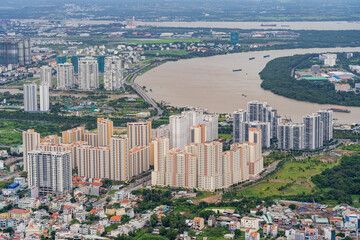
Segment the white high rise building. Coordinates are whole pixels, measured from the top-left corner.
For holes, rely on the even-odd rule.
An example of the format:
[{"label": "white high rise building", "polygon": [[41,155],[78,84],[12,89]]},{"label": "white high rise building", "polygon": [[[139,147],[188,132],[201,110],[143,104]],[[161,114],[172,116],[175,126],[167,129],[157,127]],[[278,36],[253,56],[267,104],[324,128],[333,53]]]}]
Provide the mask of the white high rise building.
[{"label": "white high rise building", "polygon": [[301,150],[304,148],[304,125],[302,124],[282,123],[278,125],[278,148],[284,150],[288,149]]},{"label": "white high rise building", "polygon": [[319,110],[317,113],[319,114],[323,123],[323,141],[330,141],[333,137],[333,123],[332,125],[333,119],[333,112],[330,110]]},{"label": "white high rise building", "polygon": [[52,85],[52,68],[48,66],[42,66],[40,69],[40,84],[47,84],[51,89]]},{"label": "white high rise building", "polygon": [[37,85],[33,83],[29,84],[25,84],[24,87],[24,111],[27,112],[34,112],[38,111],[37,100]]},{"label": "white high rise building", "polygon": [[104,88],[109,91],[114,90],[119,90],[122,86],[122,63],[120,58],[116,56],[111,56],[113,57],[107,57],[105,58],[104,81]]},{"label": "white high rise building", "polygon": [[71,156],[71,152],[54,152],[34,151],[30,151],[27,156],[28,160],[29,187],[38,187],[40,196],[44,196],[48,194],[52,194],[54,196],[64,196],[71,191],[72,187],[72,175]]},{"label": "white high rise building", "polygon": [[202,111],[198,110],[187,111],[183,112],[179,115],[174,115],[170,116],[169,120],[170,138],[170,148],[182,148],[186,145],[194,142],[192,138],[193,137],[192,130],[196,127],[203,124],[205,125],[202,142],[212,141],[218,139],[218,115],[205,115]]},{"label": "white high rise building", "polygon": [[79,89],[84,90],[90,90],[97,89],[99,86],[98,64],[98,63],[96,59],[91,57],[87,57],[79,59],[79,66],[78,75]]},{"label": "white high rise building", "polygon": [[23,131],[22,135],[23,139],[23,153],[24,167],[24,171],[28,171],[28,168],[27,153],[34,150],[38,150],[40,146],[40,134],[36,132],[32,129],[30,129],[26,131]]},{"label": "white high rise building", "polygon": [[67,89],[71,89],[75,87],[74,68],[74,66],[70,63],[66,63],[62,64],[57,64],[57,89],[65,90]]},{"label": "white high rise building", "polygon": [[234,143],[241,143],[245,141],[245,126],[244,124],[247,120],[247,111],[242,109],[239,109],[233,113],[233,133]]},{"label": "white high rise building", "polygon": [[47,84],[41,84],[39,88],[40,90],[40,111],[43,112],[48,112],[49,110],[49,85]]},{"label": "white high rise building", "polygon": [[304,125],[304,148],[310,150],[314,150],[318,149],[323,146],[323,123],[321,120],[321,116],[316,113],[314,113],[310,115],[310,114],[303,117]]}]

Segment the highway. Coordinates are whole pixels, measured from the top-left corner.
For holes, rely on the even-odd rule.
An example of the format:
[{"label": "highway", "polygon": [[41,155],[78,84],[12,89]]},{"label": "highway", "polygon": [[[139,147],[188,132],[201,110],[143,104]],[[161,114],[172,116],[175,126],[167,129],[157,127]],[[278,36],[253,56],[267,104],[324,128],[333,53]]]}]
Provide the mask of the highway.
[{"label": "highway", "polygon": [[152,65],[151,63],[148,64],[140,68],[135,70],[131,73],[126,76],[125,79],[125,84],[132,87],[141,98],[145,101],[151,105],[157,110],[157,115],[150,119],[151,120],[156,120],[162,117],[163,111],[156,103],[153,99],[149,97],[137,83],[135,83],[135,81],[141,71]]}]

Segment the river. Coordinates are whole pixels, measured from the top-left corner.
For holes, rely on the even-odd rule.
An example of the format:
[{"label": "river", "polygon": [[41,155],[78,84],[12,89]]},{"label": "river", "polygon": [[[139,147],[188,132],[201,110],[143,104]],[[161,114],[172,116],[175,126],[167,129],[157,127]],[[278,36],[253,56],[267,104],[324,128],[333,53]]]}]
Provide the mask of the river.
[{"label": "river", "polygon": [[[320,109],[325,109],[332,107],[347,108],[351,110],[351,113],[333,113],[337,123],[354,123],[360,121],[360,107],[348,107],[324,104],[325,105],[289,99],[265,90],[260,87],[261,80],[258,74],[265,66],[267,62],[275,58],[297,54],[335,52],[359,52],[360,48],[330,48],[324,49],[314,48],[312,49],[297,49],[249,52],[215,56],[204,58],[197,58],[172,62],[168,62],[147,72],[139,77],[136,81],[140,86],[145,86],[149,89],[152,89],[148,93],[152,98],[158,101],[162,100],[174,106],[182,107],[187,106],[199,107],[213,112],[222,113],[231,113],[235,110],[241,108],[246,109],[247,102],[255,100],[266,101],[270,105],[278,110],[279,114],[283,117],[291,117],[294,122],[301,122],[304,115],[314,112]],[[233,72],[232,69],[244,69],[240,72]],[[270,58],[263,58],[264,55],[270,55]],[[255,57],[255,60],[250,61],[249,57]]]},{"label": "river", "polygon": [[[284,22],[205,22],[201,21],[189,22],[180,22],[172,21],[170,22],[137,22],[136,25],[149,26],[161,27],[184,28],[217,28],[240,29],[280,29],[303,30],[360,30],[360,22],[334,21],[306,21]],[[270,25],[277,25],[275,26],[268,26]]]}]

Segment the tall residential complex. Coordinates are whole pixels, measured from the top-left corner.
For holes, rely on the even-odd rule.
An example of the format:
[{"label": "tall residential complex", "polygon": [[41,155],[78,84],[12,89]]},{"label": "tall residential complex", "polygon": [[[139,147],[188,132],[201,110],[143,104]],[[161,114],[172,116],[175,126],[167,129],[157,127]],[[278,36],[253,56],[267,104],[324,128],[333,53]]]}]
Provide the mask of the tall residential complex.
[{"label": "tall residential complex", "polygon": [[75,87],[74,68],[74,66],[70,63],[66,63],[62,64],[57,64],[57,89],[65,90],[66,89],[71,89]]},{"label": "tall residential complex", "polygon": [[7,66],[11,64],[14,65],[27,65],[31,63],[31,52],[30,47],[31,49],[30,39],[17,39],[1,38],[0,41],[0,65],[4,65]]},{"label": "tall residential complex", "polygon": [[105,59],[104,80],[104,88],[109,91],[114,90],[119,90],[122,86],[122,63],[120,58],[116,56],[111,56],[113,57],[106,57]]},{"label": "tall residential complex", "polygon": [[33,112],[38,111],[37,100],[37,85],[33,83],[29,84],[25,84],[24,87],[24,111],[27,112]]},{"label": "tall residential complex", "polygon": [[278,148],[281,149],[286,150],[291,149],[296,150],[300,150],[304,149],[304,125],[302,124],[286,123],[280,123],[278,127]]},{"label": "tall residential complex", "polygon": [[128,143],[128,139],[126,135],[120,135],[118,136],[113,136],[110,140],[110,179],[117,181],[125,181],[130,180],[129,163]]},{"label": "tall residential complex", "polygon": [[39,190],[39,194],[43,196],[47,195],[48,193],[54,196],[64,196],[72,190],[72,177],[71,156],[71,152],[54,152],[36,151],[32,151],[27,154],[28,164],[28,179],[30,187],[37,187]]},{"label": "tall residential complex", "polygon": [[304,127],[304,148],[308,150],[315,150],[323,146],[323,123],[321,120],[321,116],[316,113],[312,113],[314,114],[310,114],[303,117]]},{"label": "tall residential complex", "polygon": [[62,142],[63,144],[67,144],[76,143],[80,141],[84,141],[85,139],[84,135],[85,131],[84,127],[79,127],[75,128],[68,130],[62,132]]},{"label": "tall residential complex", "polygon": [[90,90],[97,89],[99,86],[98,63],[96,59],[91,57],[87,57],[79,59],[79,68],[78,75],[79,89],[84,90]]},{"label": "tall residential complex", "polygon": [[28,171],[27,154],[27,153],[31,151],[36,150],[40,147],[40,134],[34,131],[34,129],[30,129],[26,131],[23,131],[22,135],[23,141],[23,155],[24,167],[24,171]]},{"label": "tall residential complex", "polygon": [[197,156],[198,159],[197,170],[198,175],[197,179],[198,183],[198,188],[201,189],[212,191],[219,189],[223,187],[223,178],[222,149],[222,143],[218,142],[208,142],[210,143],[196,144],[191,144],[186,146],[185,150],[190,153]]},{"label": "tall residential complex", "polygon": [[78,171],[78,175],[91,178],[110,178],[110,161],[109,163],[110,155],[110,151],[109,147],[92,147],[88,145],[84,145],[76,148],[76,155]]},{"label": "tall residential complex", "polygon": [[49,87],[50,89],[52,86],[52,68],[48,66],[42,66],[40,69],[40,84],[47,84]]},{"label": "tall residential complex", "polygon": [[150,148],[151,154],[150,165],[154,166],[154,170],[151,174],[155,176],[151,179],[156,179],[153,185],[163,185],[164,179],[165,169],[165,165],[164,160],[165,162],[165,156],[168,154],[169,150],[169,139],[167,138],[159,138],[161,139],[156,139],[151,142]]},{"label": "tall residential complex", "polygon": [[320,110],[317,112],[320,116],[321,120],[323,123],[323,141],[330,141],[333,137],[333,123],[332,125],[333,117],[333,112],[330,110]]},{"label": "tall residential complex", "polygon": [[150,147],[148,146],[143,146],[139,147],[136,147],[130,150],[129,153],[129,177],[130,179],[140,174],[145,171],[148,171],[150,168]]},{"label": "tall residential complex", "polygon": [[145,146],[150,146],[150,143],[152,138],[151,133],[152,135],[152,128],[151,121],[148,121],[144,122],[128,122],[127,125],[127,134],[129,142],[129,149],[132,149],[136,147]]},{"label": "tall residential complex", "polygon": [[39,88],[40,96],[40,111],[43,112],[48,112],[49,110],[49,85],[47,84],[41,84]]},{"label": "tall residential complex", "polygon": [[98,118],[97,121],[97,126],[98,142],[98,146],[102,147],[111,145],[110,144],[110,139],[113,135],[113,121],[109,120],[110,119]]},{"label": "tall residential complex", "polygon": [[234,143],[241,143],[245,141],[245,137],[246,133],[245,132],[245,128],[244,123],[247,122],[247,111],[242,109],[239,109],[233,113],[233,139]]},{"label": "tall residential complex", "polygon": [[188,144],[195,142],[193,138],[202,134],[202,142],[215,141],[218,137],[218,115],[207,115],[202,113],[204,112],[197,110],[192,110],[183,112],[179,115],[173,115],[169,117],[170,147],[173,148],[184,148]]},{"label": "tall residential complex", "polygon": [[[159,177],[159,184],[154,181],[154,185],[159,185],[180,187],[189,188],[196,188],[198,184],[197,173],[197,156],[190,153],[186,153],[184,149],[180,149],[174,148],[167,154],[165,158],[165,162],[166,170],[164,175],[161,170]],[[161,179],[163,176],[164,180]]]}]

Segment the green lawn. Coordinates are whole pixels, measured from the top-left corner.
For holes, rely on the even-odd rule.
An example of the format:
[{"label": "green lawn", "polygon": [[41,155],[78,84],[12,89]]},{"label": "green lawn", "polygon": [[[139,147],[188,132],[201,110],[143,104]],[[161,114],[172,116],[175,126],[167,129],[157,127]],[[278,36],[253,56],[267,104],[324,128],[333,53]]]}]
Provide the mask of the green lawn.
[{"label": "green lawn", "polygon": [[354,144],[350,145],[341,147],[341,150],[355,151],[359,151],[360,153],[360,144]]},{"label": "green lawn", "polygon": [[197,197],[196,197],[192,200],[200,200],[206,198],[211,197],[216,195],[216,193],[212,192],[199,192]]},{"label": "green lawn", "polygon": [[232,134],[219,134],[218,137],[221,138],[228,139],[232,139],[233,138]]},{"label": "green lawn", "polygon": [[290,162],[285,163],[278,172],[265,181],[255,185],[251,187],[240,191],[241,195],[258,197],[279,196],[286,196],[295,195],[303,193],[307,194],[311,193],[314,186],[310,179],[313,175],[321,173],[325,169],[333,167],[337,163],[322,163],[318,161],[319,157],[315,157],[310,160],[307,159],[302,161]]}]

